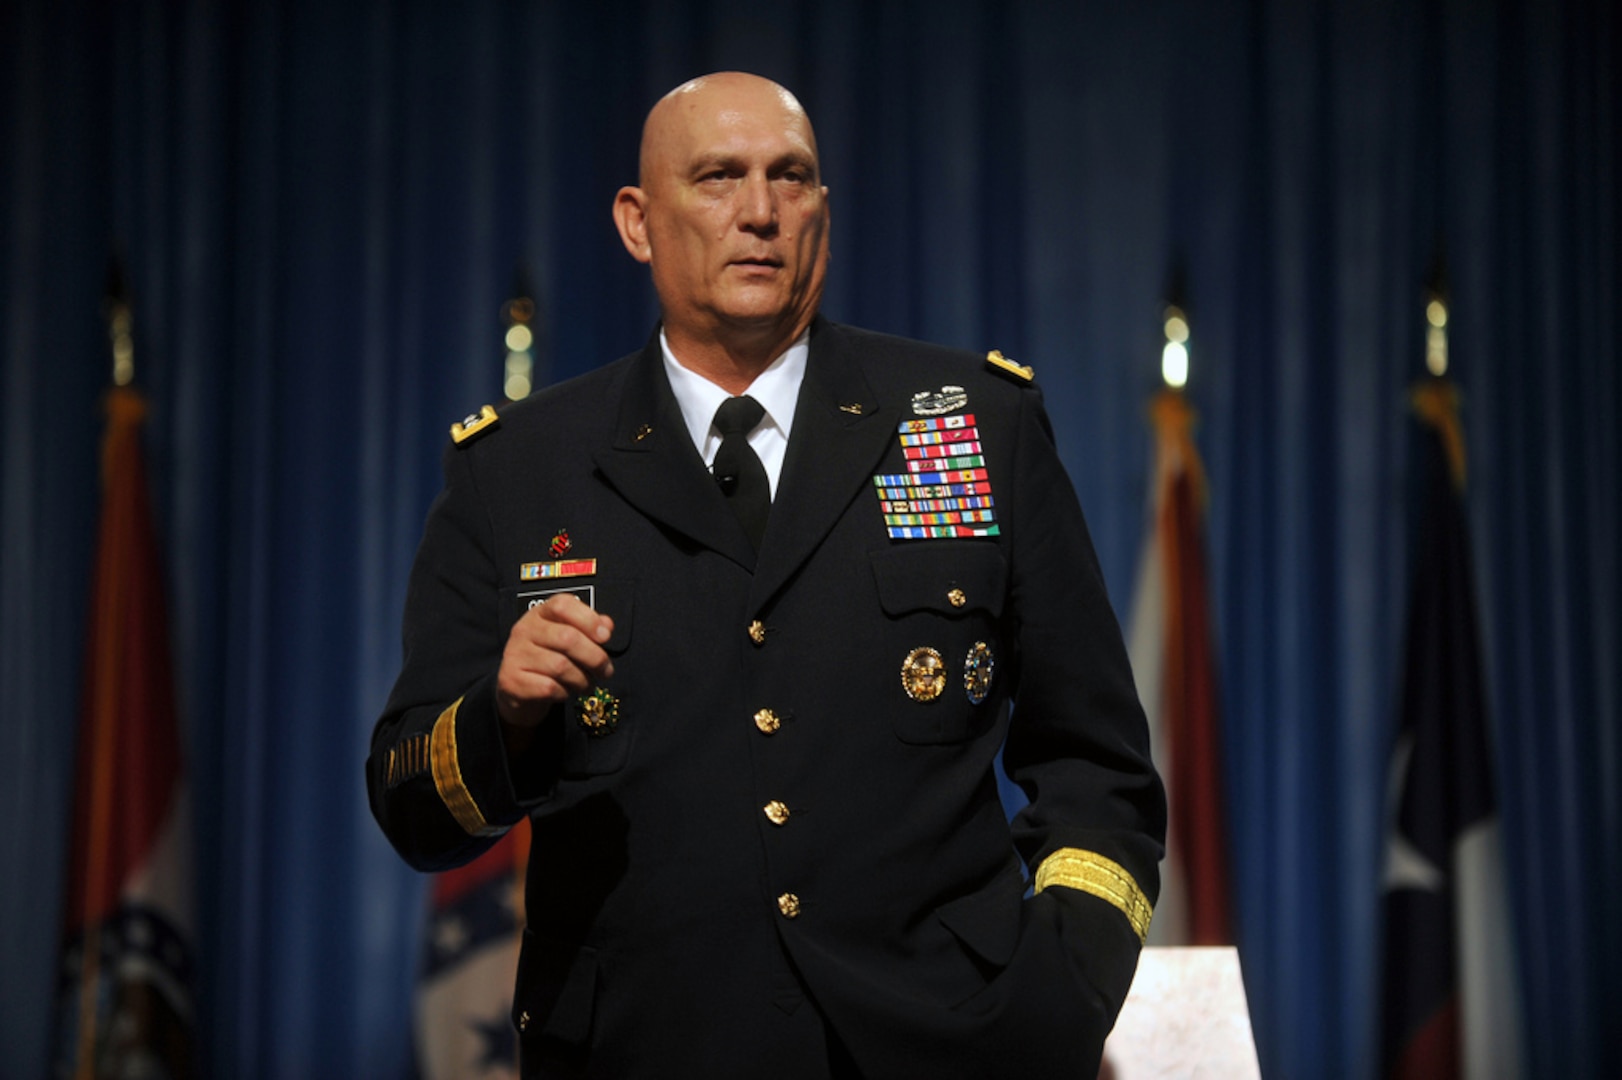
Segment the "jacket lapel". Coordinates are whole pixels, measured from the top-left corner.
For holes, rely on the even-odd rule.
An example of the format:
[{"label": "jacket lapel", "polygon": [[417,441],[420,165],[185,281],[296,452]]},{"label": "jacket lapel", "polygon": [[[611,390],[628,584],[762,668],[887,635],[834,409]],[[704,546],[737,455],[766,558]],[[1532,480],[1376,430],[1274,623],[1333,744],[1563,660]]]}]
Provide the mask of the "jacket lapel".
[{"label": "jacket lapel", "polygon": [[750,598],[753,609],[764,605],[814,551],[857,496],[872,489],[871,478],[896,429],[898,406],[881,406],[864,375],[858,357],[846,346],[838,327],[819,319],[813,326],[807,370],[797,404],[786,459],[762,545]]},{"label": "jacket lapel", "polygon": [[629,367],[620,397],[620,406],[612,445],[593,454],[597,467],[617,492],[643,514],[750,569],[755,567],[756,555],[748,537],[713,482],[691,440],[665,374],[657,331],[641,355]]}]

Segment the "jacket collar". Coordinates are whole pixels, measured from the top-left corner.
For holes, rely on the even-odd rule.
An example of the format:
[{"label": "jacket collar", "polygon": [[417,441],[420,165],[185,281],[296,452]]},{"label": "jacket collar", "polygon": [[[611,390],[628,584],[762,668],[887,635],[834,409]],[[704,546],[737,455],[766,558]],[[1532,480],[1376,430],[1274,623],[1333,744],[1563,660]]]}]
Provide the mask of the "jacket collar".
[{"label": "jacket collar", "polygon": [[871,485],[871,475],[887,448],[899,407],[881,405],[864,372],[864,362],[842,327],[818,317],[812,326],[809,357],[777,494],[758,557],[695,449],[664,372],[657,332],[626,369],[612,444],[594,455],[598,467],[612,486],[640,512],[754,572],[751,606],[762,607],[813,553],[854,498]]}]

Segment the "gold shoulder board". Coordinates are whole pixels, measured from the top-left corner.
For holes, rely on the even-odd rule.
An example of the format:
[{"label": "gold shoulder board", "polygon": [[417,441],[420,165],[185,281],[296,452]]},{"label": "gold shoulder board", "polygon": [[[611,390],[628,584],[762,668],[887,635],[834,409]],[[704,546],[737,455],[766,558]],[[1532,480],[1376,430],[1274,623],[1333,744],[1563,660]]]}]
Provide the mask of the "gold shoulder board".
[{"label": "gold shoulder board", "polygon": [[988,366],[995,370],[1000,371],[1013,377],[1021,383],[1028,384],[1034,380],[1034,370],[1029,366],[1019,364],[1005,357],[1000,351],[994,349],[988,353],[986,359]]},{"label": "gold shoulder board", "polygon": [[470,414],[462,421],[453,424],[449,430],[455,444],[462,445],[480,432],[499,425],[499,418],[494,408],[486,403],[477,415]]}]

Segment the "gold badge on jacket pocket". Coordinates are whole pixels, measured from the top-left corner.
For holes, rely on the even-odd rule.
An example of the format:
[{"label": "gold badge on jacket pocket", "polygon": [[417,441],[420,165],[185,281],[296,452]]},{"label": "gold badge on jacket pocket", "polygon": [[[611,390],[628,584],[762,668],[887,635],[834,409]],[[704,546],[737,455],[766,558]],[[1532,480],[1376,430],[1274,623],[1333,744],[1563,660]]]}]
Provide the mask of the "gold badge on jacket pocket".
[{"label": "gold badge on jacket pocket", "polygon": [[903,661],[901,672],[903,689],[912,700],[924,703],[935,701],[946,688],[945,664],[941,653],[935,649],[927,646],[921,646],[911,650]]}]

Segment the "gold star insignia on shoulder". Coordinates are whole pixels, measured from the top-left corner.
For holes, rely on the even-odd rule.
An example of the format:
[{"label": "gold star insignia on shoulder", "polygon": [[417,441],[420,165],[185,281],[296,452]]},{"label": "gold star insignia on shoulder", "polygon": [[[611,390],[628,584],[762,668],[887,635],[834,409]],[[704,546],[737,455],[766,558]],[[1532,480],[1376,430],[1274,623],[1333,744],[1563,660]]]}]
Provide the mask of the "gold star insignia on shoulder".
[{"label": "gold star insignia on shoulder", "polygon": [[1030,366],[1019,364],[1007,358],[998,350],[993,349],[987,354],[986,361],[989,367],[1013,377],[1023,384],[1030,384],[1034,379],[1034,371]]},{"label": "gold star insignia on shoulder", "polygon": [[499,425],[499,416],[491,405],[485,404],[477,414],[470,414],[463,420],[452,425],[450,429],[451,436],[457,445],[464,444],[478,434]]}]

